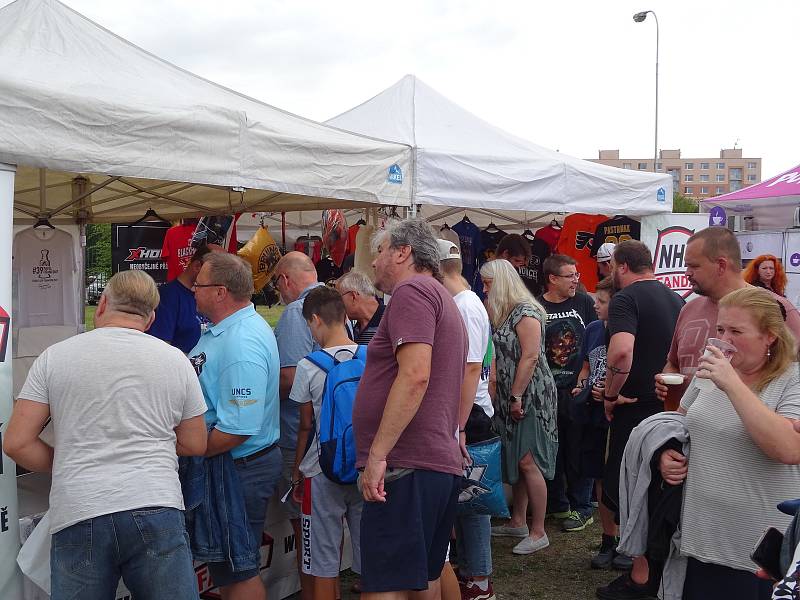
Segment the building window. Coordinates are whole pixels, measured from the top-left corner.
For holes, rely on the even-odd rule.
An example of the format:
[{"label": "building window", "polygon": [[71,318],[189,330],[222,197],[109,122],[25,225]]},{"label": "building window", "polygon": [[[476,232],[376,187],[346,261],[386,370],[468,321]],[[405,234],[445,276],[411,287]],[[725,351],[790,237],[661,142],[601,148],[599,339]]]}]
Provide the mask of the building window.
[{"label": "building window", "polygon": [[755,162],[748,162],[747,164],[747,168],[753,170],[755,170],[757,167],[757,163]]},{"label": "building window", "polygon": [[709,163],[705,162],[701,162],[700,165],[700,169],[703,170],[708,170],[709,168]]},{"label": "building window", "polygon": [[725,163],[723,162],[717,162],[716,165],[717,169],[720,170],[724,170],[725,168]]},{"label": "building window", "polygon": [[680,178],[680,173],[678,169],[668,169],[667,172],[672,177],[673,181],[673,188],[678,189]]},{"label": "building window", "polygon": [[626,169],[631,169],[631,163],[627,162],[624,162],[623,164],[623,168]]},{"label": "building window", "polygon": [[742,179],[742,168],[731,168],[729,171],[729,180],[737,180],[741,181]]},{"label": "building window", "polygon": [[717,174],[716,177],[716,181],[719,182],[723,182],[725,181],[725,177],[724,174]]},{"label": "building window", "polygon": [[756,175],[754,174],[748,174],[747,177],[747,181],[750,182],[756,182]]},{"label": "building window", "polygon": [[723,194],[724,192],[724,188],[721,186],[717,186],[716,189],[716,194]]},{"label": "building window", "polygon": [[692,182],[693,180],[693,175],[689,174],[686,174],[684,177],[684,181],[687,182]]},{"label": "building window", "polygon": [[708,182],[709,180],[709,175],[707,174],[701,174],[700,177],[700,181],[703,182]]},{"label": "building window", "polygon": [[656,169],[657,171],[661,171],[663,168],[663,164],[659,162],[660,163],[656,163]]},{"label": "building window", "polygon": [[703,195],[707,195],[708,193],[708,187],[701,187],[700,190],[700,194]]},{"label": "building window", "polygon": [[638,170],[647,170],[647,163],[645,162],[639,162],[638,165]]},{"label": "building window", "polygon": [[693,170],[694,168],[694,163],[690,162],[686,162],[688,163],[685,163],[684,168],[688,170]]},{"label": "building window", "polygon": [[729,184],[729,188],[731,192],[737,191],[741,189],[742,189],[743,186],[741,181],[730,180]]},{"label": "building window", "polygon": [[688,186],[687,186],[685,187],[684,188],[684,193],[689,195],[693,194],[693,188]]}]

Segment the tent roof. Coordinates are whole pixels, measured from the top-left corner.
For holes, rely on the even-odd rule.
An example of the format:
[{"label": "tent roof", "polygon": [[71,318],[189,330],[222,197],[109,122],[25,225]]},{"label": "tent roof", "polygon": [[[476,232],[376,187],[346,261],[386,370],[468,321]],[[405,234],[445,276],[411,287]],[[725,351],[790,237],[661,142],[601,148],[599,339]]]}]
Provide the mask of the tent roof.
[{"label": "tent roof", "polygon": [[792,203],[797,202],[797,198],[800,194],[800,164],[780,174],[756,184],[722,195],[702,200],[702,204],[713,205],[753,200],[763,200],[762,204],[766,206],[771,203],[778,204],[788,201]]},{"label": "tent roof", "polygon": [[351,131],[409,144],[415,147],[415,178],[413,191],[415,203],[459,207],[503,210],[576,212],[643,215],[672,211],[672,178],[668,175],[625,170],[575,158],[553,151],[512,135],[484,121],[452,102],[412,75],[407,75],[397,83],[366,102],[328,121],[332,125]]},{"label": "tent roof", "polygon": [[[168,218],[232,210],[287,210],[351,205],[357,203],[409,205],[411,152],[408,146],[344,132],[269,106],[189,73],[149,53],[106,30],[56,0],[18,0],[0,9],[0,162],[19,165],[15,195],[15,219],[57,209],[77,217],[71,181],[78,173],[89,178],[88,188],[103,186],[82,203],[93,221],[109,221],[141,216],[147,205]],[[396,164],[404,175],[402,184],[390,181],[388,169]],[[231,193],[231,187],[247,191]]]}]

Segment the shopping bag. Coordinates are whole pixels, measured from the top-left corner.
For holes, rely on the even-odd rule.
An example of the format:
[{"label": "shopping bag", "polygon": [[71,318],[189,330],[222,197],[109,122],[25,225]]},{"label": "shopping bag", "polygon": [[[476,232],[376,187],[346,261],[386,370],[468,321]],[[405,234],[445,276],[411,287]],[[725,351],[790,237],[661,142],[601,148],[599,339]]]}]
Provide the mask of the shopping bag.
[{"label": "shopping bag", "polygon": [[501,467],[501,444],[499,436],[488,440],[467,445],[467,449],[472,459],[472,464],[464,468],[464,473],[462,479],[462,489],[459,495],[457,509],[459,514],[476,514],[489,515],[502,518],[510,516],[506,502],[503,487]]}]

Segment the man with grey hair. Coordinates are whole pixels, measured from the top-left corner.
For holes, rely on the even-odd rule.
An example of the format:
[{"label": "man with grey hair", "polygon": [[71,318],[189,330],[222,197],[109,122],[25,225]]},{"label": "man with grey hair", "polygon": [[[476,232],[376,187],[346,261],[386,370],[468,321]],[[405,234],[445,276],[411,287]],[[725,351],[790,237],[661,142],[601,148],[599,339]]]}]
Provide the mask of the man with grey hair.
[{"label": "man with grey hair", "polygon": [[357,322],[353,332],[355,343],[365,345],[369,343],[376,333],[385,309],[383,300],[377,297],[377,291],[368,277],[363,273],[356,271],[350,271],[338,279],[335,287],[342,297],[348,319]]},{"label": "man with grey hair", "polygon": [[[209,428],[207,458],[230,451],[240,481],[252,540],[260,546],[269,500],[281,476],[282,461],[278,446],[280,433],[278,384],[279,374],[278,353],[274,333],[249,301],[254,290],[251,267],[236,255],[215,252],[205,255],[201,269],[193,285],[198,311],[210,320],[211,324],[190,354],[207,404],[206,423]],[[228,562],[209,563],[211,578],[221,589],[225,600],[265,600],[266,592],[257,569],[234,572]]]},{"label": "man with grey hair", "polygon": [[[34,362],[16,403],[4,438],[3,449],[14,461],[31,471],[52,472],[49,515],[52,538],[51,585],[53,598],[113,598],[120,576],[135,597],[168,600],[199,597],[183,517],[184,502],[178,477],[177,455],[202,455],[206,450],[206,433],[202,415],[206,409],[198,381],[186,356],[178,349],[144,333],[153,321],[159,297],[155,282],[144,271],[123,271],[113,276],[106,285],[95,314],[95,329],[48,347]],[[50,446],[38,436],[48,419],[52,418],[54,446]]]},{"label": "man with grey hair", "polygon": [[357,393],[353,413],[353,426],[356,442],[356,466],[361,470],[360,483],[365,501],[361,524],[362,593],[371,599],[408,597],[439,598],[441,575],[453,523],[463,466],[458,440],[460,394],[467,354],[466,331],[453,297],[440,283],[438,243],[429,225],[420,218],[394,222],[376,236],[377,256],[374,262],[376,288],[393,296],[369,348],[366,365]]}]

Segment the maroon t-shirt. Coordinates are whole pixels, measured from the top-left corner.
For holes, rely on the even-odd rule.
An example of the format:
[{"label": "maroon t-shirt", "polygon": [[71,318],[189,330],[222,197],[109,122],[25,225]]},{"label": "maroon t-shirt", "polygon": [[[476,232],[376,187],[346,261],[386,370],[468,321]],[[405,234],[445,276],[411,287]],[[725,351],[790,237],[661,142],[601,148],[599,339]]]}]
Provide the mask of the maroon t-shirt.
[{"label": "maroon t-shirt", "polygon": [[387,457],[387,465],[392,468],[413,468],[460,475],[464,471],[457,438],[460,392],[467,355],[467,340],[465,328],[456,304],[447,290],[432,277],[419,275],[402,282],[395,287],[376,334],[368,346],[366,367],[360,382],[353,411],[353,423],[357,452],[357,468],[363,468],[379,426],[390,390],[398,374],[395,352],[400,345],[406,343],[423,343],[432,346],[432,360],[428,387],[417,412]]}]

